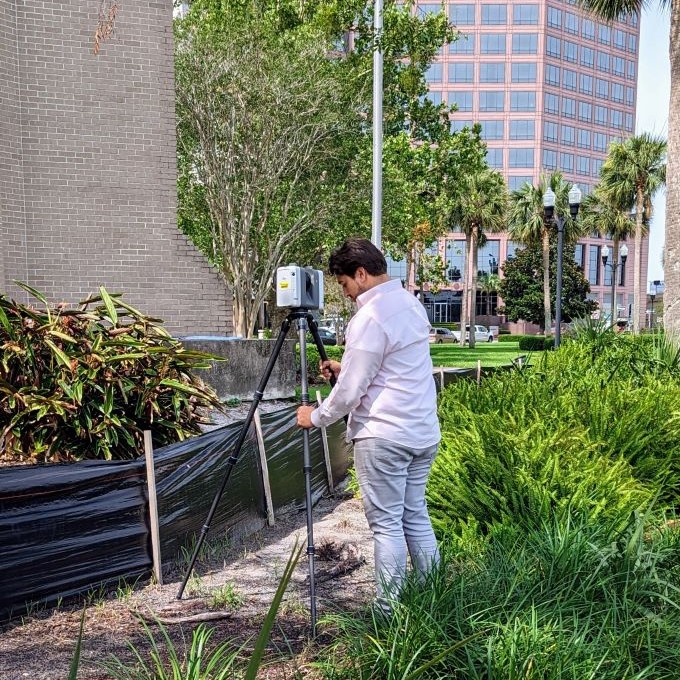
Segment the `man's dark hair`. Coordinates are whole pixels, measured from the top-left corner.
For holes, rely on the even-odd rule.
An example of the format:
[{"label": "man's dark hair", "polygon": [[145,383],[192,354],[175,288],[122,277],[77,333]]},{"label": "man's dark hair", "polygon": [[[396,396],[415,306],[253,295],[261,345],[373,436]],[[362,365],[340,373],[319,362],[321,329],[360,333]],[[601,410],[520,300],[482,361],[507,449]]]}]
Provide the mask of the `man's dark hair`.
[{"label": "man's dark hair", "polygon": [[331,274],[336,276],[343,275],[354,277],[358,268],[363,267],[368,274],[376,276],[387,273],[387,264],[385,258],[379,249],[369,240],[362,238],[350,238],[332,252],[329,261],[329,270]]}]

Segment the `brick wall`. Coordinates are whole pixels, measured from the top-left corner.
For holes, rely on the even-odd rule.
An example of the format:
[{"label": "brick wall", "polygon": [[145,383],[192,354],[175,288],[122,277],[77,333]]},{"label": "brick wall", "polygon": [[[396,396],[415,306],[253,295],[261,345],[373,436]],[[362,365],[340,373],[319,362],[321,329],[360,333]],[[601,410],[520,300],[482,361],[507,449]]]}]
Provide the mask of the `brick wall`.
[{"label": "brick wall", "polygon": [[101,45],[100,55],[93,55],[93,38],[100,6],[100,0],[0,0],[0,205],[0,236],[5,256],[0,281],[12,296],[22,297],[10,281],[18,278],[47,293],[51,299],[75,302],[103,285],[112,292],[123,292],[128,303],[165,320],[169,330],[177,334],[231,334],[232,328],[231,298],[218,276],[176,226],[176,162],[172,41],[172,4],[166,0],[121,0],[113,38]]}]

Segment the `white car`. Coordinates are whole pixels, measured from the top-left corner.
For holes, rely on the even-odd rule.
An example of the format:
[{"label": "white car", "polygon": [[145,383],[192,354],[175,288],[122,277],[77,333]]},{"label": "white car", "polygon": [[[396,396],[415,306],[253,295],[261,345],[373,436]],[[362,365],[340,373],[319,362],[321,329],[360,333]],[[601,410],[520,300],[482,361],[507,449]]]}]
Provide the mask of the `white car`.
[{"label": "white car", "polygon": [[458,342],[454,332],[447,328],[437,327],[431,327],[429,333],[429,342],[433,344],[454,343]]},{"label": "white car", "polygon": [[[475,333],[475,342],[493,342],[494,338],[493,334],[486,326],[480,325],[474,325]],[[457,341],[460,342],[460,338],[461,334],[460,331],[454,331]],[[470,327],[466,325],[466,330],[469,334]]]}]

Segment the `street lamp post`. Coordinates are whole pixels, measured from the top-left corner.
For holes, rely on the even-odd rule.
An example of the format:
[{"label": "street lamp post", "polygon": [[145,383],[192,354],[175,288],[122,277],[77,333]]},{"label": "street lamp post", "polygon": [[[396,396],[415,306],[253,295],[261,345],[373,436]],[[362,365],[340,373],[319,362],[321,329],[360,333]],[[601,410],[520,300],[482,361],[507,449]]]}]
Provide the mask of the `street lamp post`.
[{"label": "street lamp post", "polygon": [[[561,340],[562,298],[562,279],[565,217],[558,215],[555,211],[556,195],[550,186],[543,195],[544,216],[547,221],[553,220],[557,228],[558,235],[557,252],[556,285],[555,318],[556,326],[555,330],[554,347],[559,348]],[[571,188],[568,195],[570,215],[572,219],[576,219],[579,211],[582,195],[583,194],[575,183]]]},{"label": "street lamp post", "polygon": [[609,249],[606,244],[602,249],[601,254],[601,258],[605,271],[608,266],[612,269],[612,283],[611,306],[611,314],[612,324],[615,324],[618,320],[618,307],[616,301],[616,291],[617,271],[620,267],[624,270],[628,254],[628,246],[624,243],[620,250],[620,255],[621,263],[613,262],[608,265],[609,254]]}]

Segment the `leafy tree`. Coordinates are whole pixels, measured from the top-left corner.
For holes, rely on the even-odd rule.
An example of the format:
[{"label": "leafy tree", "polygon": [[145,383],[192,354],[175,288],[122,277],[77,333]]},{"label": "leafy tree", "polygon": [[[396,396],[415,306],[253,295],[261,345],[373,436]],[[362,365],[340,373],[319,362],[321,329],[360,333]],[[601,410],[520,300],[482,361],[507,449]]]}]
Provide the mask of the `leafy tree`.
[{"label": "leafy tree", "polygon": [[615,204],[626,207],[635,207],[636,215],[635,230],[633,330],[636,334],[640,329],[641,301],[641,255],[645,216],[651,212],[651,202],[655,192],[665,184],[666,176],[665,160],[667,144],[664,138],[646,133],[629,138],[622,142],[615,142],[610,145],[609,154],[602,167],[600,187],[602,194]]},{"label": "leafy tree", "polygon": [[[618,264],[619,258],[619,248],[621,240],[625,240],[635,232],[635,223],[630,217],[629,211],[626,206],[617,206],[598,184],[593,193],[584,199],[579,212],[579,218],[585,230],[590,233],[595,232],[602,237],[612,238],[613,242],[612,263]],[[617,321],[616,292],[618,280],[617,271],[614,267],[612,281],[612,322]]]},{"label": "leafy tree", "polygon": [[466,252],[467,256],[466,273],[463,290],[463,305],[461,317],[461,342],[465,344],[466,338],[465,328],[468,324],[471,331],[467,340],[472,349],[475,345],[474,330],[476,306],[477,257],[480,240],[486,232],[500,232],[505,228],[506,222],[508,199],[506,186],[501,174],[487,167],[474,172],[470,172],[460,178],[458,195],[452,206],[449,217],[451,224],[459,225],[466,237]]},{"label": "leafy tree", "polygon": [[544,309],[543,320],[539,323],[546,333],[550,333],[552,324],[551,306],[550,255],[550,243],[551,235],[554,231],[554,224],[548,223],[544,218],[543,195],[549,186],[556,195],[556,213],[565,216],[565,243],[574,243],[580,234],[580,226],[570,217],[568,207],[568,193],[570,188],[559,171],[547,177],[541,177],[537,185],[526,184],[518,190],[512,193],[511,202],[509,231],[512,238],[527,246],[541,244],[543,261],[541,268],[543,280],[543,303]]},{"label": "leafy tree", "polygon": [[481,292],[486,294],[486,312],[487,316],[491,315],[491,293],[495,293],[498,292],[501,280],[497,274],[483,273],[477,280],[477,287]]},{"label": "leafy tree", "polygon": [[[536,242],[516,251],[515,257],[506,261],[502,267],[503,275],[499,287],[499,293],[503,300],[504,306],[498,311],[505,314],[512,321],[523,320],[543,326],[545,320],[543,282],[543,266],[544,258],[541,244]],[[562,319],[567,322],[575,318],[590,316],[597,307],[597,302],[587,299],[590,288],[581,268],[575,263],[573,245],[566,245],[564,249],[562,290],[563,297],[562,310]],[[556,245],[554,241],[550,244],[552,253],[550,277],[551,289],[550,300],[555,300]]]}]

